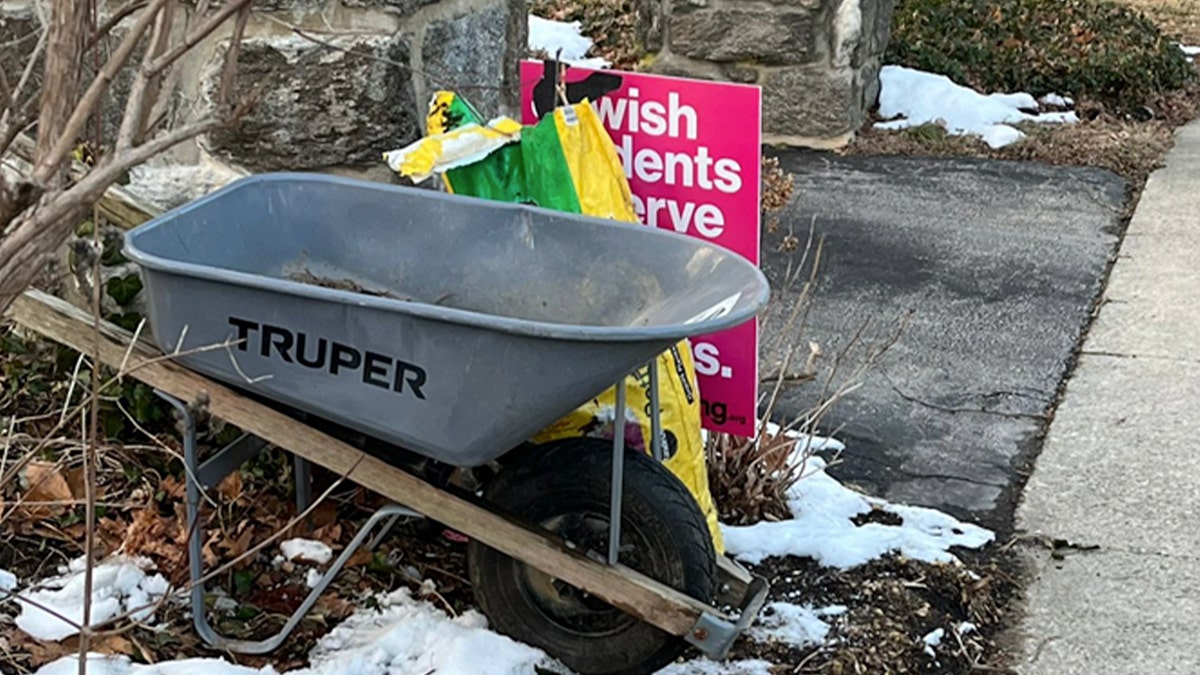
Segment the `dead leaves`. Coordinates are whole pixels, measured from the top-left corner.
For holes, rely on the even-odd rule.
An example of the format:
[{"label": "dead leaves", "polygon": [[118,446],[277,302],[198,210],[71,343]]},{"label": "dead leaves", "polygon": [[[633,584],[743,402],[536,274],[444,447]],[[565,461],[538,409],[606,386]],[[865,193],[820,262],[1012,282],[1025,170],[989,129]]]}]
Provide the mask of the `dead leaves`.
[{"label": "dead leaves", "polygon": [[31,461],[22,474],[22,483],[25,488],[19,500],[19,507],[26,512],[26,518],[45,518],[61,514],[64,509],[78,503],[83,497],[85,493],[83,482],[82,468],[67,470],[61,464],[41,461]]},{"label": "dead leaves", "polygon": [[[10,647],[16,650],[25,652],[29,655],[32,667],[36,668],[64,657],[79,654],[79,636],[75,635],[58,642],[38,640],[15,628],[9,636]],[[93,638],[89,645],[89,651],[106,655],[120,655],[131,656],[138,652],[133,642],[122,634],[109,634]]]}]

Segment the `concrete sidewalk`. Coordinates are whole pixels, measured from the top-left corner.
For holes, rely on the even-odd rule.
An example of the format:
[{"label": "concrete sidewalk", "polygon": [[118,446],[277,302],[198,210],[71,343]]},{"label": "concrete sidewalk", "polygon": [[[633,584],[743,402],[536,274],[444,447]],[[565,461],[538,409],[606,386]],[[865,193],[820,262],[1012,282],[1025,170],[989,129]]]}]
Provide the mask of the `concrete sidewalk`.
[{"label": "concrete sidewalk", "polygon": [[1028,591],[1028,614],[1020,628],[1025,652],[1017,670],[1024,675],[1200,673],[1200,121],[1181,129],[1166,166],[1151,176],[1123,243],[1099,313],[1050,429],[1017,515],[1017,531],[1099,548],[1091,551],[1063,547],[1055,554],[1043,546],[1024,546],[1035,577]]}]

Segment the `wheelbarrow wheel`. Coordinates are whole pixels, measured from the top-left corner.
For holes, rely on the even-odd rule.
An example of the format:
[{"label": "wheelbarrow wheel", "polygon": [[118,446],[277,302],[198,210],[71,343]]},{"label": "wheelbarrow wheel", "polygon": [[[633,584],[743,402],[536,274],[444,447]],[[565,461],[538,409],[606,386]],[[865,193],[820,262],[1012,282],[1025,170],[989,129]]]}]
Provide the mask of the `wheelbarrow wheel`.
[{"label": "wheelbarrow wheel", "polygon": [[[604,602],[473,540],[468,549],[469,570],[477,601],[495,629],[516,639],[540,647],[582,675],[631,675],[653,673],[676,658],[687,646],[685,642]],[[644,454],[631,452],[626,455],[620,550],[621,563],[705,603],[710,602],[715,588],[715,551],[703,514],[686,487],[662,465]],[[558,533],[580,550],[607,554],[612,450],[609,441],[580,438],[546,444],[539,452],[526,454],[518,464],[506,466],[484,492],[486,498],[514,515]]]}]

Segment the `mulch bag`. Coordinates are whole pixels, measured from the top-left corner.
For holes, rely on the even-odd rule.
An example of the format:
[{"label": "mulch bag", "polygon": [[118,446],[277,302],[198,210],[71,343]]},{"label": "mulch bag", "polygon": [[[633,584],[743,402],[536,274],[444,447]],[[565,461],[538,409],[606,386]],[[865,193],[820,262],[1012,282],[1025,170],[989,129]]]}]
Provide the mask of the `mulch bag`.
[{"label": "mulch bag", "polygon": [[[434,95],[427,119],[427,136],[405,148],[384,154],[386,162],[396,171],[418,182],[441,172],[448,191],[500,201],[529,204],[556,210],[637,223],[631,192],[615,147],[589,102],[560,107],[534,125],[523,126],[504,116],[488,122],[466,101],[451,91]],[[717,552],[723,554],[723,543],[708,483],[699,401],[690,345],[685,340],[657,357],[660,412],[667,466],[688,488],[705,515]],[[532,439],[536,443],[581,436],[613,439],[616,393],[614,386],[551,425]],[[643,366],[626,379],[626,443],[631,447],[649,453],[652,436],[649,369]]]}]

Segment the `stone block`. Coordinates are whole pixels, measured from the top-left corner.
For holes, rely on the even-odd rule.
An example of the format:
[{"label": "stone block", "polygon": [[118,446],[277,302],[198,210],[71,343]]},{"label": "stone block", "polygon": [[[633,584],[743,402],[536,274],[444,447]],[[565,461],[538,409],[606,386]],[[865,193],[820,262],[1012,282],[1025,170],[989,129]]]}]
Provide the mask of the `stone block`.
[{"label": "stone block", "polygon": [[377,9],[405,16],[409,15],[426,6],[435,4],[440,0],[339,0],[344,6],[352,8]]},{"label": "stone block", "polygon": [[759,69],[753,65],[747,64],[729,64],[721,68],[725,78],[732,82],[748,84],[753,84],[758,82],[759,78]]},{"label": "stone block", "polygon": [[777,65],[801,64],[813,60],[819,51],[815,48],[816,30],[812,14],[807,11],[784,10],[771,12],[737,9],[696,10],[670,17],[671,51],[685,56],[717,62],[753,60],[764,64]]},{"label": "stone block", "polygon": [[[40,25],[31,8],[0,11],[0,66],[8,79],[10,86],[15,87],[36,46],[40,32]],[[41,80],[41,66],[35,66],[33,78],[25,90],[26,94],[36,91]]]},{"label": "stone block", "polygon": [[636,37],[645,50],[652,52],[659,52],[663,47],[662,21],[663,15],[663,0],[634,0],[633,4],[636,17],[635,27]]},{"label": "stone block", "polygon": [[[409,64],[409,46],[402,39],[379,37],[340,39],[337,44],[358,54],[338,51],[290,35],[249,39],[243,43],[239,57],[237,87],[240,93],[253,92],[258,99],[255,109],[235,127],[217,130],[204,141],[214,155],[252,170],[308,170],[342,165],[365,166],[381,163],[381,153],[417,139],[423,127],[423,115],[417,112],[408,69],[393,64]],[[210,100],[217,90],[225,54],[222,49],[209,65],[203,88]]]},{"label": "stone block", "polygon": [[252,0],[251,5],[257,10],[280,11],[311,11],[323,9],[327,4],[327,0]]},{"label": "stone block", "polygon": [[859,48],[851,65],[857,67],[862,65],[868,60],[881,58],[887,47],[890,36],[890,27],[895,5],[895,0],[862,0],[862,36]]},{"label": "stone block", "polygon": [[487,117],[503,114],[515,115],[519,104],[519,81],[517,64],[526,47],[528,30],[526,7],[523,0],[498,0],[492,4],[476,8],[469,12],[432,21],[427,27],[420,47],[426,91],[419,94],[424,98],[437,89],[452,89],[464,95]]},{"label": "stone block", "polygon": [[763,122],[765,134],[796,137],[835,138],[855,130],[863,123],[862,86],[854,71],[795,67],[777,69],[764,73],[760,80],[763,87]]},{"label": "stone block", "polygon": [[662,53],[655,57],[644,70],[655,74],[696,79],[721,81],[727,79],[721,66],[711,62],[685,57],[670,53]]}]

